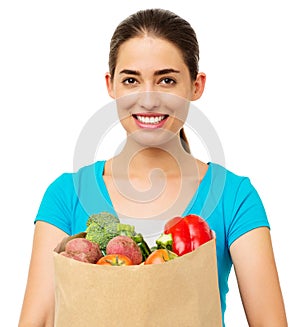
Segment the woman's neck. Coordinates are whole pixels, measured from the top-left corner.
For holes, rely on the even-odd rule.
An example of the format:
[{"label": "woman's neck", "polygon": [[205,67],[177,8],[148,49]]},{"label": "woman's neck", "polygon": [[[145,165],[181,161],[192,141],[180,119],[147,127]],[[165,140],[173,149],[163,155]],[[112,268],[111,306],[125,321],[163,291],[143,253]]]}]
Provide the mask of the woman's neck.
[{"label": "woman's neck", "polygon": [[131,176],[136,178],[146,176],[153,172],[155,170],[159,170],[166,175],[172,176],[189,175],[198,175],[196,160],[192,155],[186,152],[182,146],[180,140],[179,139],[157,147],[145,147],[133,142],[127,142],[121,152],[117,156],[110,160],[112,164],[110,165],[114,176],[125,177]]},{"label": "woman's neck", "polygon": [[207,169],[207,165],[201,162],[185,151],[180,144],[176,147],[145,147],[137,146],[133,147],[126,144],[120,154],[106,162],[103,176],[114,207],[119,216],[126,217],[165,219],[182,213],[191,200],[205,174]]}]

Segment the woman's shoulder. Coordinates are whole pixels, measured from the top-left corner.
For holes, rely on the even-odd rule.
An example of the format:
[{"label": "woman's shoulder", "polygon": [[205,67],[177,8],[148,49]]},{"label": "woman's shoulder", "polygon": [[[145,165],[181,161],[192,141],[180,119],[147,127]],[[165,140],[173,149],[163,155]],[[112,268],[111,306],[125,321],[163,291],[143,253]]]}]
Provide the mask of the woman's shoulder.
[{"label": "woman's shoulder", "polygon": [[210,179],[213,184],[223,188],[224,191],[231,193],[241,189],[252,189],[254,185],[252,185],[249,177],[235,172],[225,167],[226,166],[221,164],[210,162],[209,165],[208,174]]},{"label": "woman's shoulder", "polygon": [[89,172],[94,171],[103,170],[106,161],[104,160],[99,160],[101,161],[96,161],[90,164],[85,165],[79,168],[79,169],[72,173],[73,177],[75,175],[85,174]]},{"label": "woman's shoulder", "polygon": [[102,171],[104,166],[105,162],[106,161],[97,161],[95,162],[84,166],[80,168],[76,171],[70,171],[64,172],[62,173],[51,182],[48,188],[62,188],[66,190],[68,187],[73,187],[73,185],[80,181],[90,179],[91,177],[94,178],[100,173],[101,175],[101,169]]},{"label": "woman's shoulder", "polygon": [[224,175],[227,178],[231,180],[229,181],[240,181],[245,179],[249,179],[249,177],[238,173],[233,171],[229,168],[226,168],[224,164],[220,164],[215,162],[209,162],[208,165],[211,170],[212,174],[213,174],[216,176]]}]

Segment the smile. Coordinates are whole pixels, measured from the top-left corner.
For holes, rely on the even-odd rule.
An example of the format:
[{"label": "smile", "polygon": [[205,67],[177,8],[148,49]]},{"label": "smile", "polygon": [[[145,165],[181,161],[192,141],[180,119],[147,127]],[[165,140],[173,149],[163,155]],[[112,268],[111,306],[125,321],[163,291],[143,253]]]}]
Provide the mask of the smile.
[{"label": "smile", "polygon": [[149,127],[153,128],[154,127],[162,127],[163,123],[164,124],[168,117],[168,115],[149,114],[145,115],[140,114],[136,114],[134,115],[133,116],[138,126],[145,128]]}]

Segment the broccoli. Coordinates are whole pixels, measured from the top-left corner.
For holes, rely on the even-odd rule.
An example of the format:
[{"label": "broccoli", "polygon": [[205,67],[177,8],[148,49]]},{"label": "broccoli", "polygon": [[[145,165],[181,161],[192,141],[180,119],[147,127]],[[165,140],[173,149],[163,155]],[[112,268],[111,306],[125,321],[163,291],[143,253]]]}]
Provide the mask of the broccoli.
[{"label": "broccoli", "polygon": [[107,212],[100,212],[102,213],[92,215],[88,218],[87,223],[86,235],[86,239],[96,243],[100,246],[99,247],[103,254],[105,254],[107,244],[109,240],[118,235],[117,225],[120,221],[117,217]]},{"label": "broccoli", "polygon": [[117,230],[119,235],[122,235],[131,237],[135,235],[135,227],[133,225],[118,223],[117,226]]},{"label": "broccoli", "polygon": [[120,222],[119,218],[112,214],[107,212],[99,212],[101,213],[91,215],[88,219],[86,224],[87,224],[88,227],[91,223],[95,223],[98,225],[102,227],[106,226],[108,223],[112,223],[115,224],[120,223]]},{"label": "broccoli", "polygon": [[172,251],[173,243],[173,239],[172,234],[165,234],[163,232],[157,240],[156,239],[157,249],[166,249]]}]

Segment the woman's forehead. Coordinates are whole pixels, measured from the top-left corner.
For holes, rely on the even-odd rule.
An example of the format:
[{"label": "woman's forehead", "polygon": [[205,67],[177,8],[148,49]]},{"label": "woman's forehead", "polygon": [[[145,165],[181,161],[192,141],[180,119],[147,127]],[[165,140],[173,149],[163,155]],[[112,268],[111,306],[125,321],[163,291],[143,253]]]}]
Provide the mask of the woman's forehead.
[{"label": "woman's forehead", "polygon": [[132,38],[124,42],[119,48],[117,60],[117,66],[121,69],[128,69],[137,70],[140,66],[140,69],[153,69],[158,70],[168,68],[178,69],[182,66],[185,65],[181,51],[173,44],[165,39],[149,36],[145,36],[139,37]]}]

